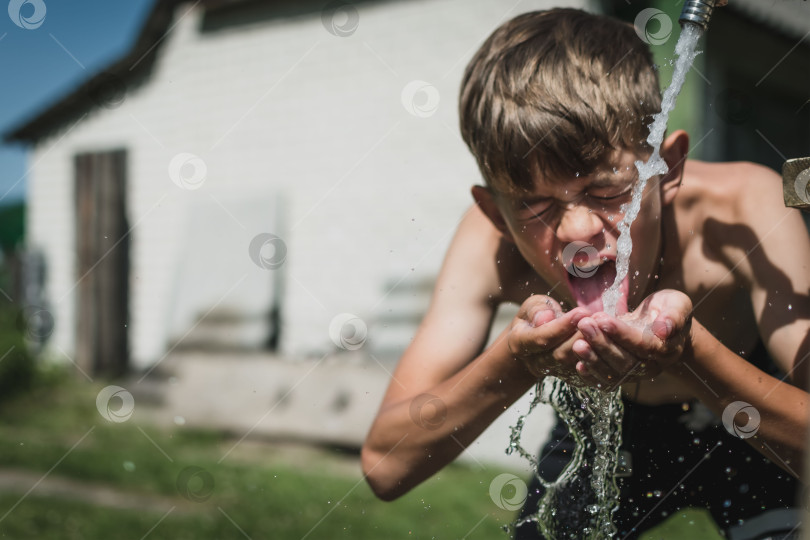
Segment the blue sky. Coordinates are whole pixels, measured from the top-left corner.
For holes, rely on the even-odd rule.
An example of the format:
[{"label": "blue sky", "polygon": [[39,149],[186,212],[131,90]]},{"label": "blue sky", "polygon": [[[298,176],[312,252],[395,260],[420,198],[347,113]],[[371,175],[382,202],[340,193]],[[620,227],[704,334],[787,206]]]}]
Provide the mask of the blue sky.
[{"label": "blue sky", "polygon": [[[135,39],[149,10],[156,0],[83,0],[76,2],[49,0],[1,0],[4,9],[0,10],[0,72],[3,76],[0,92],[0,131],[3,135],[67,93],[86,79],[101,70],[126,52]],[[0,206],[21,200],[25,195],[28,160],[26,146],[1,144],[0,149]],[[28,29],[15,25],[10,13],[21,12],[24,25],[37,27]],[[36,2],[40,3],[38,14]],[[38,16],[44,12],[44,19]]]}]

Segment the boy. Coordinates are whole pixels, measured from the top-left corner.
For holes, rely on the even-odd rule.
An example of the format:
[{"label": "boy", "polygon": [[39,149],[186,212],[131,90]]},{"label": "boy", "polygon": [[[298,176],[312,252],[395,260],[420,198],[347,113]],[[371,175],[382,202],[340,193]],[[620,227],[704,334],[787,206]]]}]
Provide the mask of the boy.
[{"label": "boy", "polygon": [[[748,163],[716,164],[687,161],[688,135],[681,130],[667,135],[660,150],[671,171],[648,181],[640,213],[632,228],[633,249],[615,317],[604,314],[600,295],[616,276],[617,227],[637,176],[633,161],[648,158],[647,124],[660,107],[659,85],[649,52],[629,24],[575,10],[563,9],[523,14],[497,28],[471,60],[462,83],[460,102],[461,130],[487,184],[471,189],[476,204],[462,219],[439,274],[428,313],[398,366],[362,451],[363,469],[373,490],[383,500],[395,499],[448,464],[506,408],[548,374],[579,384],[611,388],[620,383],[626,408],[623,446],[632,456],[632,474],[620,479],[621,505],[615,519],[621,537],[634,537],[687,505],[707,508],[721,528],[740,534],[765,520],[788,532],[797,523],[786,509],[793,506],[808,422],[807,387],[810,346],[810,242],[800,214],[783,206],[780,179],[770,170]],[[558,425],[542,455],[539,474],[550,481],[561,471],[573,447],[563,425]],[[502,301],[522,305],[517,316],[488,349],[483,351],[495,310]],[[535,480],[523,514],[534,512],[541,487]],[[536,538],[534,525],[525,525],[517,534]]]}]

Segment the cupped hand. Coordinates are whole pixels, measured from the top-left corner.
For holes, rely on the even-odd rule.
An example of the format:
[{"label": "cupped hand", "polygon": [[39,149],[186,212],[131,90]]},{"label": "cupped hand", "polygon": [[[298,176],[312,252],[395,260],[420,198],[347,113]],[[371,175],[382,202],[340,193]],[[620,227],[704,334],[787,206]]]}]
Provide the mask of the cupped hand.
[{"label": "cupped hand", "polygon": [[508,339],[509,350],[513,355],[524,363],[531,374],[539,379],[545,376],[552,375],[577,385],[597,386],[602,383],[586,371],[577,370],[576,365],[580,360],[572,349],[576,340],[582,340],[582,335],[577,328],[578,321],[592,314],[587,308],[578,307],[564,313],[558,302],[546,295],[534,295],[525,300],[512,322]]},{"label": "cupped hand", "polygon": [[[577,326],[584,338],[574,343],[573,349],[580,358],[583,365],[576,367],[586,370],[599,380],[615,385],[652,377],[675,364],[680,358],[688,338],[691,326],[692,303],[688,296],[676,290],[665,289],[648,296],[634,311],[617,318],[601,312],[580,319]],[[620,378],[616,381],[615,373],[620,373]]]}]

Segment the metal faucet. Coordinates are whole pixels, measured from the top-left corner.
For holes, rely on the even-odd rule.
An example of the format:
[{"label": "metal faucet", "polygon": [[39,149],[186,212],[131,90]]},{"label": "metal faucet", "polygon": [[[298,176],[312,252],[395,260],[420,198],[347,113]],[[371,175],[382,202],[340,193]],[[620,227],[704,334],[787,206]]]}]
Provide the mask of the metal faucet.
[{"label": "metal faucet", "polygon": [[783,165],[782,173],[783,181],[783,193],[785,206],[797,208],[804,210],[810,210],[810,157],[805,157],[787,160]]},{"label": "metal faucet", "polygon": [[[793,207],[810,212],[810,157],[787,160],[782,169],[784,203],[788,207]],[[699,26],[704,32],[706,30],[717,0],[686,0],[678,20],[682,27],[689,23]]]},{"label": "metal faucet", "polygon": [[687,0],[685,3],[678,21],[682,26],[688,23],[697,25],[705,31],[717,0]]}]

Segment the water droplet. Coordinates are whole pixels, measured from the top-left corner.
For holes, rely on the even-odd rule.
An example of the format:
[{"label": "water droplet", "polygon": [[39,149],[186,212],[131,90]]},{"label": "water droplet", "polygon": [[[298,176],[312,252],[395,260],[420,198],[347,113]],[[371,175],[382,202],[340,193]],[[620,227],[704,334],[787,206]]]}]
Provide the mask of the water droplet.
[{"label": "water droplet", "polygon": [[788,306],[788,310],[792,310],[792,306],[790,303]]},{"label": "water droplet", "polygon": [[635,276],[638,277],[640,273],[637,269],[634,273]]}]

